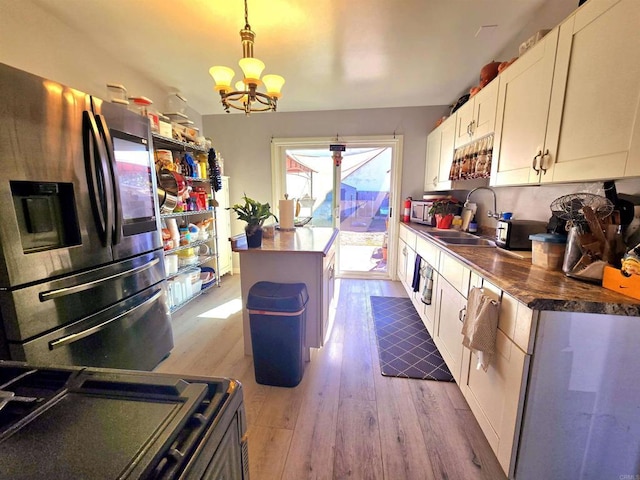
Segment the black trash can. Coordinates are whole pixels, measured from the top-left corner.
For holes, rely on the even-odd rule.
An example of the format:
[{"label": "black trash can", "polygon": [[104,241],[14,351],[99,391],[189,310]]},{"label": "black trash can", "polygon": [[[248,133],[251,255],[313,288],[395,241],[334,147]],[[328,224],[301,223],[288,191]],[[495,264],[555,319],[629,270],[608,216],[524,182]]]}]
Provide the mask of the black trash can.
[{"label": "black trash can", "polygon": [[247,309],[250,316],[250,327],[255,375],[257,383],[274,386],[293,387],[299,384],[303,376],[304,371],[305,307],[308,300],[308,295],[305,283],[292,283],[288,284],[268,282],[258,282],[252,286],[248,294]]}]

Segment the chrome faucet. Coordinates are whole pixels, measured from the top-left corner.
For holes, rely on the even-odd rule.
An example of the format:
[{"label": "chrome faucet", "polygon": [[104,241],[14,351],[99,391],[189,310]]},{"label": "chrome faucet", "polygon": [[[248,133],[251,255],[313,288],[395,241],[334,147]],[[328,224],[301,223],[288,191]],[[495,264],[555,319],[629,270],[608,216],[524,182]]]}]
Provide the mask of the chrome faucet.
[{"label": "chrome faucet", "polygon": [[497,210],[497,203],[495,191],[489,187],[481,186],[472,189],[468,194],[465,202],[463,207],[467,207],[471,196],[475,191],[482,189],[490,191],[493,195],[493,211],[489,210],[486,215],[491,218],[498,219],[502,216]]}]

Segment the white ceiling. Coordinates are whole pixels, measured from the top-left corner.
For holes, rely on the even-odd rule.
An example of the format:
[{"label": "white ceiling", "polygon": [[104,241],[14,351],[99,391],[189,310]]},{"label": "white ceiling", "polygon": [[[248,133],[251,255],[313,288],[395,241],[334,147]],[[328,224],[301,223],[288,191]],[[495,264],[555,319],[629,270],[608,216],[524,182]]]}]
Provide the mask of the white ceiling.
[{"label": "white ceiling", "polygon": [[[256,35],[254,55],[266,63],[265,73],[282,74],[286,80],[278,111],[304,111],[435,105],[450,104],[477,80],[480,68],[510,44],[545,0],[249,0],[249,22]],[[243,0],[35,0],[42,8],[88,38],[146,77],[153,79],[167,89],[180,91],[188,100],[190,106],[202,114],[223,113],[208,70],[211,65],[226,65],[240,72],[237,62],[242,53],[239,31],[244,25]],[[494,28],[478,29],[488,25],[498,25]]]}]

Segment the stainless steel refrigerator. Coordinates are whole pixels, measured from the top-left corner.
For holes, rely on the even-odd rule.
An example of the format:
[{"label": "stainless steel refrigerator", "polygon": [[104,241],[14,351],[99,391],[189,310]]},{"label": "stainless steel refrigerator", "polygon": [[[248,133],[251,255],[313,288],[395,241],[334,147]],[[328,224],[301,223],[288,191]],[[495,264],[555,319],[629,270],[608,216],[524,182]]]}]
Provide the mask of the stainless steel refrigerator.
[{"label": "stainless steel refrigerator", "polygon": [[112,104],[55,82],[0,63],[0,268],[0,358],[43,364],[63,364],[150,370],[171,351],[173,340],[165,290],[163,258],[152,156],[152,141],[148,120],[120,105]]}]

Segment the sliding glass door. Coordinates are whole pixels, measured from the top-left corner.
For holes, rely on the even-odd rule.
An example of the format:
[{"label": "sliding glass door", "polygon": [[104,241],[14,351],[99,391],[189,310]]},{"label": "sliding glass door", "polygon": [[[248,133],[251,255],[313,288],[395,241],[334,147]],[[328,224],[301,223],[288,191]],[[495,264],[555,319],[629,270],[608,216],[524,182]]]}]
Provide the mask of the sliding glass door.
[{"label": "sliding glass door", "polygon": [[336,143],[335,139],[298,140],[294,139],[274,140],[273,157],[274,179],[274,201],[287,194],[296,201],[296,224],[314,227],[334,227],[340,230],[337,255],[337,273],[342,276],[390,278],[392,259],[387,248],[395,232],[389,219],[394,203],[398,200],[394,194],[394,177],[398,177],[400,144],[397,138],[391,140],[376,138],[341,140],[337,142],[345,145],[345,151],[337,155],[329,150],[329,145]]}]

